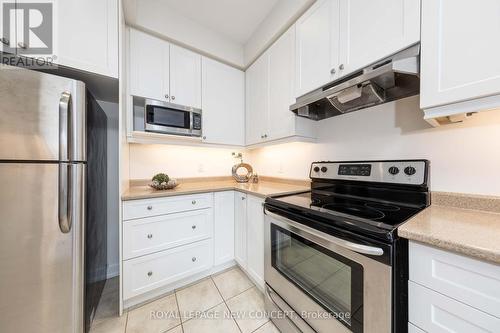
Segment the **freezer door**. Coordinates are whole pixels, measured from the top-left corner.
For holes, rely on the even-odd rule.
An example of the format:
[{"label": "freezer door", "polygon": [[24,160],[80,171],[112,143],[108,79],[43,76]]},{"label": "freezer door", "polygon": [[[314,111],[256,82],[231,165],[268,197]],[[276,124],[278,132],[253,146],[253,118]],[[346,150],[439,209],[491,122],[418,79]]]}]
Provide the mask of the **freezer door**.
[{"label": "freezer door", "polygon": [[0,79],[0,160],[32,160],[47,161],[62,160],[85,161],[85,135],[86,131],[85,98],[85,86],[82,82],[57,76],[20,68],[2,65]]},{"label": "freezer door", "polygon": [[[85,166],[81,164],[0,163],[0,251],[0,332],[5,333],[31,332],[48,333],[83,333],[83,309],[84,277],[83,273],[84,181]],[[59,206],[61,187],[65,182],[59,182],[60,168],[65,169],[68,177],[66,192],[69,200],[61,202],[69,207],[65,212],[70,222],[66,224],[61,222]]]}]

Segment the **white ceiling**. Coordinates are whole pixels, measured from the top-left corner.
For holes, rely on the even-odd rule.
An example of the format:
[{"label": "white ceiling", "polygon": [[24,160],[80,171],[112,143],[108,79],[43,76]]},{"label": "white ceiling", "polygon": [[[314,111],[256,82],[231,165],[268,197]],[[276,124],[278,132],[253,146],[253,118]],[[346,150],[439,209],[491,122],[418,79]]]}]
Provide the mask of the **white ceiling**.
[{"label": "white ceiling", "polygon": [[163,0],[166,9],[171,8],[186,17],[242,45],[246,43],[253,33],[278,1],[279,0],[180,0]]}]

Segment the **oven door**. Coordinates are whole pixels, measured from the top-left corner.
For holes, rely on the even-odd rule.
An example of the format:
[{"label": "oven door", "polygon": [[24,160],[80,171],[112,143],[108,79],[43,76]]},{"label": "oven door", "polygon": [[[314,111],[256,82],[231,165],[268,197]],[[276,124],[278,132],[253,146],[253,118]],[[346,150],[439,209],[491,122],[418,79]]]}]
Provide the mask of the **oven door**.
[{"label": "oven door", "polygon": [[[390,266],[375,260],[364,254],[374,255],[383,254],[383,249],[349,242],[321,232],[266,210],[265,241],[265,278],[267,286],[279,296],[273,298],[281,300],[289,306],[300,318],[287,317],[295,326],[304,320],[315,332],[391,333],[391,297],[392,283],[391,278],[392,270]],[[277,303],[269,296],[267,302],[289,314],[289,312]],[[288,331],[282,320],[273,320],[284,333]]]},{"label": "oven door", "polygon": [[145,129],[146,131],[180,135],[197,136],[201,136],[201,110],[195,109],[190,107],[186,107],[170,103],[152,100],[146,100],[145,104]]}]

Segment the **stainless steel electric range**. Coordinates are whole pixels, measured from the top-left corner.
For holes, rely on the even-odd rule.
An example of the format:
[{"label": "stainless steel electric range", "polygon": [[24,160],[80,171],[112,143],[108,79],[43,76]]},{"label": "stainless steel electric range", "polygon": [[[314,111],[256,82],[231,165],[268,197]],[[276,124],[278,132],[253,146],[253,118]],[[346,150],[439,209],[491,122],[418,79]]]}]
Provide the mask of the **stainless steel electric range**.
[{"label": "stainless steel electric range", "polygon": [[273,321],[283,333],[294,332],[311,332],[398,333],[407,332],[407,310],[408,242],[397,235],[397,227],[429,205],[430,197],[428,186],[429,162],[425,160],[400,160],[394,161],[318,162],[312,164],[310,174],[312,191],[269,198],[265,200],[265,261],[266,307]]}]

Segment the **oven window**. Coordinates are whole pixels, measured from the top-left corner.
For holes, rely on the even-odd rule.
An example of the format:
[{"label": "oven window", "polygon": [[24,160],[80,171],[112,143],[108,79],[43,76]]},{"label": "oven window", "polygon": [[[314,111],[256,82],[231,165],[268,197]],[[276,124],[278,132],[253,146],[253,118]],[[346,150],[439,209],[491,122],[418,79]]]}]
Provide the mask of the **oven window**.
[{"label": "oven window", "polygon": [[190,128],[190,114],[189,112],[166,108],[149,105],[147,107],[147,122],[152,124],[171,127],[180,128]]},{"label": "oven window", "polygon": [[271,252],[272,266],[279,272],[353,332],[363,332],[363,269],[361,265],[355,262],[271,223],[271,234],[272,248]]}]

